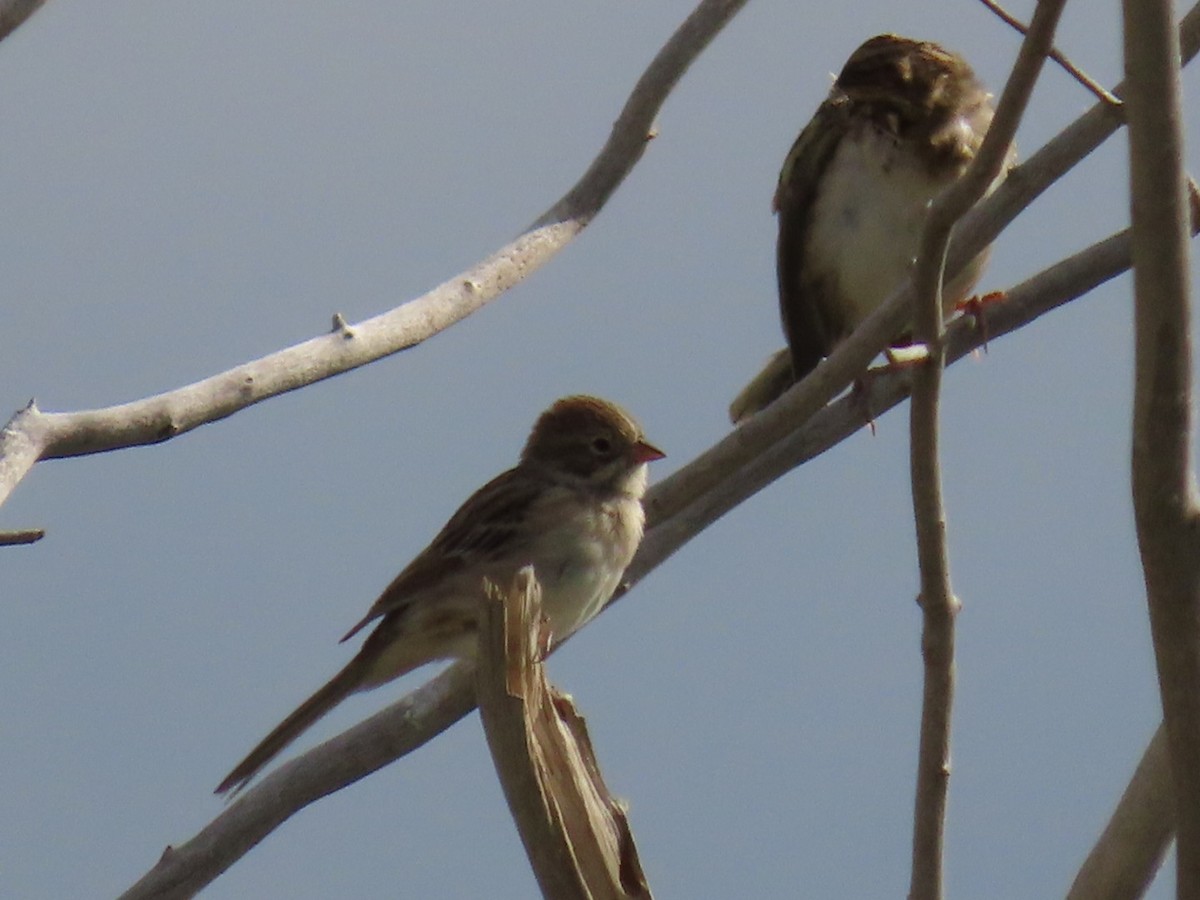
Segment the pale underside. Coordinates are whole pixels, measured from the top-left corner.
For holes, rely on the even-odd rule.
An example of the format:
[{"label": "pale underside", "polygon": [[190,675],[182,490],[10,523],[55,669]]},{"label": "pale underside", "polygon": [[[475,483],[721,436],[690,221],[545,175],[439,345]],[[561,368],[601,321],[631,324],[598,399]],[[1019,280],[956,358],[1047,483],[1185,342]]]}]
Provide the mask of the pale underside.
[{"label": "pale underside", "polygon": [[[841,298],[836,306],[845,319],[845,334],[852,330],[887,298],[909,274],[916,255],[924,222],[932,199],[960,175],[966,163],[935,175],[892,135],[880,132],[867,124],[857,139],[842,139],[825,173],[813,206],[805,260],[822,260],[823,282]],[[983,259],[979,258],[944,291],[944,304],[948,311],[972,288],[982,269]]]}]

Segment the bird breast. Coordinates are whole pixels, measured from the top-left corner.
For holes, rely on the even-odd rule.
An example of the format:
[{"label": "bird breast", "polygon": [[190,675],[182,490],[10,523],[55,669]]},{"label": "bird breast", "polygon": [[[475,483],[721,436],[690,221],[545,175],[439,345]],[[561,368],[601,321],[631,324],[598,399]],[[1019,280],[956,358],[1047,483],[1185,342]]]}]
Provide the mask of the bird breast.
[{"label": "bird breast", "polygon": [[820,183],[820,188],[814,203],[805,258],[807,265],[821,266],[823,278],[840,292],[844,312],[853,328],[878,306],[910,272],[931,200],[961,173],[964,164],[936,174],[912,153],[912,149],[891,135],[869,126],[842,139]]},{"label": "bird breast", "polygon": [[615,590],[639,543],[644,526],[644,514],[640,501],[625,494],[597,504],[570,504],[572,520],[567,527],[555,529],[552,537],[543,543],[539,559],[534,561],[535,572],[543,589],[543,609],[556,636],[565,637],[596,615]]}]

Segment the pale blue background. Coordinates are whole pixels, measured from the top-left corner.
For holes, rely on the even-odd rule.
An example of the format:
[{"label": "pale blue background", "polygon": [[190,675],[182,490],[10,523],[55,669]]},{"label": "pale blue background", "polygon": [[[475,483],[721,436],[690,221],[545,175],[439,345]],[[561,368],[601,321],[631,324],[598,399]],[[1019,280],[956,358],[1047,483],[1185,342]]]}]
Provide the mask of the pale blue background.
[{"label": "pale blue background", "polygon": [[[254,742],[349,657],[336,640],[474,488],[512,462],[536,413],[558,395],[587,390],[628,404],[671,457],[654,468],[660,478],[726,433],[725,404],[777,345],[770,200],[780,160],[848,54],[866,36],[891,29],[963,49],[998,92],[1019,40],[977,4],[810,4],[757,0],[716,40],[668,102],[647,156],[590,229],[544,270],[477,316],[409,353],[251,409],[162,446],[38,466],[0,514],[0,527],[47,526],[39,546],[0,550],[0,897],[106,897],[119,892],[222,809],[211,789]],[[336,310],[356,321],[418,295],[497,248],[553,202],[589,164],[639,73],[691,7],[667,2],[78,2],[54,0],[0,46],[0,272],[0,400],[5,416],[34,395],[50,411],[105,405],[176,387],[324,331]],[[659,898],[903,897],[907,884],[921,666],[904,412],[787,477],[710,529],[551,661],[551,675],[585,711],[609,784],[625,798],[650,882]],[[963,601],[946,879],[951,895],[989,899],[1062,895],[1160,718],[1127,487],[1131,377],[1130,282],[1124,278],[954,368],[945,382],[945,471],[954,584]],[[474,716],[411,757],[295,817],[207,890],[208,898],[530,897],[534,885]],[[1119,135],[1035,205],[999,242],[984,288],[1002,288],[1125,224],[1124,139]],[[1115,11],[1079,3],[1068,12],[1059,44],[1103,83],[1120,79]],[[1051,67],[1018,139],[1027,153],[1092,103],[1085,91]],[[401,695],[400,685],[351,701],[303,739],[307,748]]]}]

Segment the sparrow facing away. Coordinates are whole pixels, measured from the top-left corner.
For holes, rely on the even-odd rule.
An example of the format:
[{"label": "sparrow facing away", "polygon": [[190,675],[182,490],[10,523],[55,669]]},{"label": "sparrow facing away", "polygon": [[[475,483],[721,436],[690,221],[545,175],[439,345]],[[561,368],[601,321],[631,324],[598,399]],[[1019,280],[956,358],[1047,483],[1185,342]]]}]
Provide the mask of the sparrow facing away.
[{"label": "sparrow facing away", "polygon": [[239,789],[294,739],[351,693],[376,687],[436,659],[473,657],[477,651],[477,627],[485,579],[506,586],[523,566],[532,565],[542,588],[543,609],[555,638],[562,639],[597,614],[614,592],[643,535],[647,463],[665,455],[645,440],[639,425],[618,406],[594,397],[574,396],[558,400],[538,418],[516,465],[479,489],[462,505],[432,542],[389,584],[364,617],[341,639],[345,641],[376,620],[380,620],[350,663],[277,726],[222,782],[216,793]]},{"label": "sparrow facing away", "polygon": [[[779,352],[731,404],[730,415],[734,424],[763,409],[812,370],[904,281],[912,266],[930,202],[966,170],[979,148],[993,115],[990,97],[963,58],[933,43],[887,34],[870,38],[850,56],[827,97],[796,140],[782,166],[773,203],[778,216],[777,273],[780,309],[788,350]],[[987,252],[980,253],[942,292],[947,313],[969,294],[985,268]]]}]

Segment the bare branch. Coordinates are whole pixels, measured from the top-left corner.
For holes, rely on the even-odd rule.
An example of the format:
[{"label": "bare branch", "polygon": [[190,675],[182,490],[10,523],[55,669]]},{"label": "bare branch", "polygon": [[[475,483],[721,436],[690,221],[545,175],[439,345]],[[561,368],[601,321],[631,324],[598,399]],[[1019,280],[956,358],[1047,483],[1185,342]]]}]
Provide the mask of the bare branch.
[{"label": "bare branch", "polygon": [[0,0],[0,40],[6,37],[32,15],[46,0]]},{"label": "bare branch", "polygon": [[37,528],[8,531],[0,531],[0,546],[22,545],[34,543],[42,539],[45,535],[44,529],[35,529]]},{"label": "bare branch", "polygon": [[32,404],[11,420],[0,433],[0,504],[38,460],[88,454],[165,441],[269,398],[333,376],[412,347],[465,318],[536,271],[585,228],[639,160],[652,133],[654,117],[679,78],[747,0],[703,0],[655,57],[628,99],[604,147],[583,177],[522,235],[486,259],[419,298],[351,327],[337,318],[332,332],[181,388],[138,401],[102,409],[69,413],[43,413]]},{"label": "bare branch", "polygon": [[950,769],[950,724],[954,683],[954,619],[960,606],[951,589],[939,455],[939,397],[945,354],[943,342],[942,277],[951,231],[962,216],[986,193],[1005,167],[1015,133],[1044,62],[1065,0],[1043,0],[1038,6],[979,153],[966,173],[933,201],[925,226],[913,277],[915,297],[914,336],[928,348],[929,358],[915,369],[911,410],[911,478],[921,586],[920,602],[923,613],[922,652],[924,663],[924,682],[914,816],[912,871],[909,900],[940,900],[942,893],[945,813]]},{"label": "bare branch", "polygon": [[244,793],[195,836],[179,848],[168,846],[154,867],[121,896],[121,900],[181,900],[192,897],[301,808],[356,781],[426,743],[474,709],[474,666],[460,662],[374,716],[277,768]]},{"label": "bare branch", "polygon": [[506,591],[491,586],[480,631],[480,652],[476,687],[482,721],[499,779],[544,897],[619,900],[651,897],[638,857],[626,814],[604,784],[585,724],[571,700],[548,683],[540,658],[542,628],[541,591],[530,568],[523,569]]},{"label": "bare branch", "polygon": [[1160,868],[1174,835],[1173,796],[1165,729],[1160,725],[1144,753],[1108,824],[1079,871],[1067,896],[1067,900],[1135,900],[1142,897]]},{"label": "bare branch", "polygon": [[[1120,98],[1110,92],[1074,64],[1057,47],[1052,47],[1048,56],[1090,92],[1103,102],[1119,108],[1122,104]],[[1027,26],[1001,6],[996,0],[981,0],[979,1],[1004,22],[1023,35],[1027,34]]]},{"label": "bare branch", "polygon": [[1189,200],[1184,170],[1178,39],[1170,0],[1124,0],[1124,64],[1127,72],[1135,303],[1135,380],[1132,453],[1132,483],[1135,517],[1145,581],[1173,783],[1177,840],[1177,897],[1200,898],[1200,544],[1197,540],[1198,507],[1191,461],[1191,327],[1188,248]]}]

